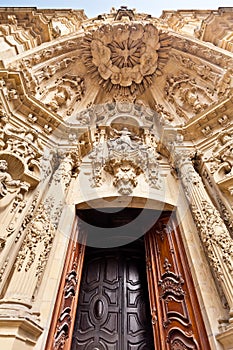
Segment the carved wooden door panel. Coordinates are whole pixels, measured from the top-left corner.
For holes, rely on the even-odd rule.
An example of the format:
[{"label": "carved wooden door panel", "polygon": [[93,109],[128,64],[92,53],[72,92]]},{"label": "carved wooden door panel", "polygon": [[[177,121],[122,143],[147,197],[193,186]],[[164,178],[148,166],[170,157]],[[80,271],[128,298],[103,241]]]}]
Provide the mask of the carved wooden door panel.
[{"label": "carved wooden door panel", "polygon": [[93,254],[89,253],[85,261],[77,311],[77,316],[72,345],[71,350],[138,350],[150,350],[154,349],[153,342],[152,328],[151,327],[148,295],[144,259],[138,251],[120,250],[116,250],[95,251]]},{"label": "carved wooden door panel", "polygon": [[175,221],[167,216],[160,219],[152,229],[146,234],[146,248],[148,275],[149,289],[155,345],[156,350],[210,350],[210,347],[196,294],[194,287],[179,229]]}]

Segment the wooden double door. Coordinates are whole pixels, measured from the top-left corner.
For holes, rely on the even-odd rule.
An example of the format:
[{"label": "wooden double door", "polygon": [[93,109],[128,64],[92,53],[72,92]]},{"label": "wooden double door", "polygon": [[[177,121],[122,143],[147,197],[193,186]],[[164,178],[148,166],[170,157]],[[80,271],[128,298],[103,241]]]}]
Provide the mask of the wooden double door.
[{"label": "wooden double door", "polygon": [[84,264],[83,273],[79,297],[75,327],[71,349],[76,350],[150,350],[154,349],[153,340],[153,335],[150,312],[146,273],[144,247],[143,240],[139,240],[129,245],[113,249],[87,249]]},{"label": "wooden double door", "polygon": [[[90,248],[74,239],[79,230],[78,226],[74,228],[74,236],[69,245],[66,262],[61,282],[47,344],[45,350],[210,350],[208,339],[190,270],[180,231],[174,213],[164,212],[153,224],[142,237],[127,245],[117,248]],[[121,218],[120,222],[136,217],[138,213],[133,209],[127,209]],[[92,221],[93,213],[87,210],[86,216]],[[147,219],[142,225],[146,225]]]}]

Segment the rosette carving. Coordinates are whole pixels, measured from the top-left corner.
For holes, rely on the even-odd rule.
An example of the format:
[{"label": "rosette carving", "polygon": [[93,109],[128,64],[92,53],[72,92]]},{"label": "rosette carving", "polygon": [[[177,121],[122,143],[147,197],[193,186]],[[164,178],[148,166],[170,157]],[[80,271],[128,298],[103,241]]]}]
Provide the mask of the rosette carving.
[{"label": "rosette carving", "polygon": [[109,90],[116,87],[121,89],[126,95],[128,91],[133,92],[137,90],[142,93],[152,82],[152,77],[162,73],[158,71],[161,67],[160,57],[161,51],[163,64],[167,57],[165,53],[169,46],[169,40],[165,40],[163,33],[162,38],[158,30],[153,24],[149,23],[145,25],[137,22],[131,22],[111,25],[107,24],[102,26],[97,30],[90,33],[84,37],[82,47],[83,59],[90,72],[94,75],[98,74],[100,84]]}]

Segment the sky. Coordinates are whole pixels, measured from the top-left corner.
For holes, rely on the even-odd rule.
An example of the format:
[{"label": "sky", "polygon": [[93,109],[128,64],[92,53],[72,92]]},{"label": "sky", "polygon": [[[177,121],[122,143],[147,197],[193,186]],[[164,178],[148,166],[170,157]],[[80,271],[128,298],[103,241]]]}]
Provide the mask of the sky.
[{"label": "sky", "polygon": [[233,7],[233,0],[224,0],[220,1],[216,0],[168,0],[139,0],[135,1],[131,0],[120,0],[122,1],[114,0],[57,0],[0,0],[0,6],[6,7],[10,6],[19,7],[24,6],[28,7],[47,8],[63,8],[84,9],[85,13],[89,18],[104,13],[108,13],[112,7],[119,8],[122,6],[127,6],[131,9],[136,8],[138,12],[149,13],[158,18],[162,13],[163,10],[192,9],[218,9],[218,7]]}]

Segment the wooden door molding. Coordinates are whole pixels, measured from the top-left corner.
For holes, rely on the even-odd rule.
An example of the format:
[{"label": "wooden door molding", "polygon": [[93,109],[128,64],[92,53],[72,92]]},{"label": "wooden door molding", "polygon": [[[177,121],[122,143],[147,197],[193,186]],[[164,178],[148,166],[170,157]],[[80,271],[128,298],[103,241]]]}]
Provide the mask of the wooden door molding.
[{"label": "wooden door molding", "polygon": [[188,264],[179,229],[174,218],[167,216],[161,218],[151,230],[147,234],[145,238],[147,268],[152,320],[155,346],[155,350],[173,350],[177,349],[182,350],[202,350],[200,349],[210,350],[209,344],[197,297]]},{"label": "wooden door molding", "polygon": [[[210,350],[210,347],[193,282],[180,232],[173,214],[165,213],[145,236],[146,260],[149,295],[150,295],[150,301],[155,350]],[[46,347],[46,350],[70,350],[72,341],[77,305],[84,256],[85,246],[77,242],[77,222],[74,227],[73,234],[69,244],[63,272],[54,311],[50,330]]]},{"label": "wooden door molding", "polygon": [[76,219],[73,229],[73,233],[70,239],[61,280],[56,302],[55,305],[51,324],[46,346],[45,350],[69,350],[72,342],[72,335],[74,326],[76,310],[83,263],[85,249],[84,240],[83,238],[83,244],[80,244],[77,239],[78,233],[77,221]]}]

